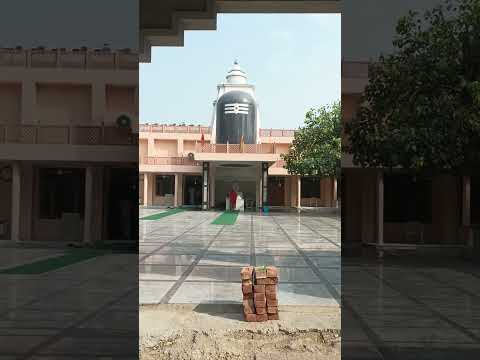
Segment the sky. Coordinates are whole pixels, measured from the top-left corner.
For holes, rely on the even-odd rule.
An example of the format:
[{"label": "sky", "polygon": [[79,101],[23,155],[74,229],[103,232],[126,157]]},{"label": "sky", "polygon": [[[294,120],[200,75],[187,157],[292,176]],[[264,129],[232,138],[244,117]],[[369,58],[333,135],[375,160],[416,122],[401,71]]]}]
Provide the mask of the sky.
[{"label": "sky", "polygon": [[296,128],[302,125],[307,111],[311,108],[330,104],[340,99],[341,83],[341,16],[336,14],[218,14],[217,31],[186,31],[184,47],[153,47],[151,63],[140,65],[140,123],[177,123],[210,125],[218,83],[223,82],[235,59],[247,73],[249,83],[255,84],[262,128]]}]

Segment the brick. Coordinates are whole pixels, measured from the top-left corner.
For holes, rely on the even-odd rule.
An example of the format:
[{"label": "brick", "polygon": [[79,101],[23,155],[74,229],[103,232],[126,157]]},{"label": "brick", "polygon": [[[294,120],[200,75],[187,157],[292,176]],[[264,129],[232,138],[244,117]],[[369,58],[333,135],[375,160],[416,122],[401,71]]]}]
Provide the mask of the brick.
[{"label": "brick", "polygon": [[268,319],[268,315],[266,314],[260,314],[262,315],[257,314],[256,317],[256,321],[259,322],[267,321]]},{"label": "brick", "polygon": [[245,316],[245,320],[248,322],[256,322],[257,320],[257,315],[255,314],[244,314]]},{"label": "brick", "polygon": [[263,301],[256,301],[254,302],[255,306],[256,309],[261,308],[266,308],[266,302],[265,300]]},{"label": "brick", "polygon": [[266,300],[267,304],[268,307],[273,306],[278,306],[278,300],[276,299],[271,299],[267,298]]},{"label": "brick", "polygon": [[265,293],[254,293],[254,300],[257,301],[264,301],[266,300],[266,296]]},{"label": "brick", "polygon": [[262,278],[258,279],[257,277],[256,282],[256,284],[259,285],[266,285],[267,281],[267,278]]},{"label": "brick", "polygon": [[243,300],[243,309],[245,314],[251,314],[255,313],[255,310],[254,301],[250,300]]},{"label": "brick", "polygon": [[267,306],[267,313],[270,314],[274,314],[278,313],[278,307],[276,306]]},{"label": "brick", "polygon": [[270,278],[274,278],[278,277],[278,269],[274,266],[267,266],[266,271],[267,277]]},{"label": "brick", "polygon": [[264,266],[260,267],[256,267],[255,270],[255,277],[258,279],[262,279],[267,278],[267,271],[266,267],[262,267]]},{"label": "brick", "polygon": [[247,285],[243,284],[242,285],[242,293],[245,294],[249,294],[253,292],[253,288],[252,285],[248,284]]},{"label": "brick", "polygon": [[256,284],[258,285],[254,285],[254,292],[257,293],[265,293],[265,285],[260,285]]},{"label": "brick", "polygon": [[279,315],[278,313],[276,314],[268,314],[268,319],[271,320],[279,320]]},{"label": "brick", "polygon": [[268,284],[269,285],[265,285],[265,292],[268,293],[276,293],[277,289],[277,286],[276,285]]},{"label": "brick", "polygon": [[268,299],[273,300],[277,300],[277,294],[275,293],[266,293],[265,295],[268,302]]},{"label": "brick", "polygon": [[248,280],[253,278],[253,272],[254,268],[251,266],[247,267],[243,267],[241,270],[241,279],[244,280]]},{"label": "brick", "polygon": [[265,285],[276,285],[278,282],[278,278],[268,278],[264,279],[265,281],[264,280]]},{"label": "brick", "polygon": [[261,314],[259,315],[267,314],[267,308],[262,307],[258,307],[257,309],[256,307],[256,314]]}]

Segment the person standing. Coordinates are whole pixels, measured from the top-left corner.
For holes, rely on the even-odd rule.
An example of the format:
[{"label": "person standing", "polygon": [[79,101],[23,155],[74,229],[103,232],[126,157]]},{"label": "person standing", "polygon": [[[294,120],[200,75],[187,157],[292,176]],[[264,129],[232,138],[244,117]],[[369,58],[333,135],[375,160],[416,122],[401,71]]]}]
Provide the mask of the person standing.
[{"label": "person standing", "polygon": [[237,195],[236,191],[232,189],[229,195],[230,205],[230,210],[232,211],[236,210],[236,205]]}]

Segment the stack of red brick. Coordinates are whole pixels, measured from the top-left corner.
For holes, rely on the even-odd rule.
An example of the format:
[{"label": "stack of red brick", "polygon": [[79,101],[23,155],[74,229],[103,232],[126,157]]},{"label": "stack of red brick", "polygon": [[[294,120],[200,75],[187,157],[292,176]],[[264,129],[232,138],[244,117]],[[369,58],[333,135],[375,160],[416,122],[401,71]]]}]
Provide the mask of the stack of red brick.
[{"label": "stack of red brick", "polygon": [[241,272],[244,316],[247,321],[252,322],[256,322],[279,319],[278,308],[277,288],[278,280],[278,271],[276,267],[272,266],[268,266],[256,267],[250,266],[242,268]]}]

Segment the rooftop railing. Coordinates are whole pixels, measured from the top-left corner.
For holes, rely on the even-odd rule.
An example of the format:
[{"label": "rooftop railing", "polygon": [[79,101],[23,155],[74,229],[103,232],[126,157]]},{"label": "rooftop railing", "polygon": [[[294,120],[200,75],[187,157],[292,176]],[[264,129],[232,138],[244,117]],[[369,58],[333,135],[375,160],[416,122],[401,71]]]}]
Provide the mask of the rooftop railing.
[{"label": "rooftop railing", "polygon": [[[172,133],[182,133],[211,134],[211,128],[206,126],[196,125],[179,125],[157,124],[140,124],[140,132],[149,132]],[[260,137],[293,137],[295,133],[295,130],[287,129],[260,129]]]},{"label": "rooftop railing", "polygon": [[196,152],[203,153],[230,153],[234,154],[238,153],[255,154],[275,154],[275,144],[270,143],[258,144],[223,144],[197,143],[195,148]]},{"label": "rooftop railing", "polygon": [[75,145],[138,145],[138,135],[132,132],[130,128],[123,128],[116,126],[107,126],[73,125],[69,126],[57,125],[33,125],[0,125],[0,143],[9,144],[52,144]]},{"label": "rooftop railing", "polygon": [[260,136],[263,137],[293,137],[295,133],[295,130],[287,129],[260,129]]},{"label": "rooftop railing", "polygon": [[140,132],[149,132],[172,133],[190,133],[201,134],[202,132],[205,134],[211,134],[211,128],[209,127],[198,125],[171,125],[149,124],[140,124]]},{"label": "rooftop railing", "polygon": [[127,49],[123,50],[97,49],[48,49],[40,48],[28,50],[20,49],[6,49],[0,49],[0,66],[5,66],[35,68],[56,68],[89,69],[113,69],[138,70],[138,55],[132,51]]}]

